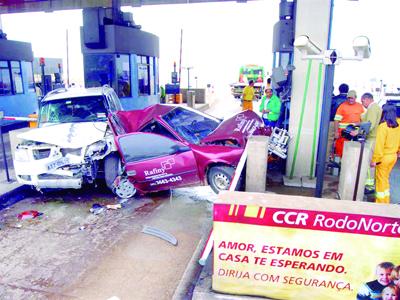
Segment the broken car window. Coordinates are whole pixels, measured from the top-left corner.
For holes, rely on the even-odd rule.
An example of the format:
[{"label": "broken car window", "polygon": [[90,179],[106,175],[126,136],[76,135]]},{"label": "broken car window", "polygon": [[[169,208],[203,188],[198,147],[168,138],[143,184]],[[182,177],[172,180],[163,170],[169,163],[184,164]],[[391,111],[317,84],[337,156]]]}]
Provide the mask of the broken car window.
[{"label": "broken car window", "polygon": [[126,162],[132,162],[155,158],[164,156],[171,155],[177,152],[179,148],[179,144],[175,142],[168,138],[159,135],[148,133],[139,133],[137,134],[133,134],[120,137],[119,140],[120,148]]},{"label": "broken car window", "polygon": [[104,122],[107,118],[107,112],[104,103],[103,96],[92,96],[88,97],[81,97],[65,99],[54,100],[43,102],[40,111],[40,123],[58,123],[81,122],[90,122],[99,121]]},{"label": "broken car window", "polygon": [[165,122],[170,126],[184,139],[190,143],[194,144],[198,144],[202,139],[208,135],[217,128],[220,122],[219,120],[205,114],[200,113],[190,110],[179,107],[177,107],[162,117]]}]

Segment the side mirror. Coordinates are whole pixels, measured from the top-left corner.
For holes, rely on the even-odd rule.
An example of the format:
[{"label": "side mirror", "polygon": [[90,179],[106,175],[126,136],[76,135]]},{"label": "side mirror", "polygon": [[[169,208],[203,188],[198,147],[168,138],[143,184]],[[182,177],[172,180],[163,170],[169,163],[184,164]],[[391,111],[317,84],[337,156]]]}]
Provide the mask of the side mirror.
[{"label": "side mirror", "polygon": [[175,145],[173,148],[174,150],[172,154],[176,154],[186,152],[191,150],[191,148],[185,145]]}]

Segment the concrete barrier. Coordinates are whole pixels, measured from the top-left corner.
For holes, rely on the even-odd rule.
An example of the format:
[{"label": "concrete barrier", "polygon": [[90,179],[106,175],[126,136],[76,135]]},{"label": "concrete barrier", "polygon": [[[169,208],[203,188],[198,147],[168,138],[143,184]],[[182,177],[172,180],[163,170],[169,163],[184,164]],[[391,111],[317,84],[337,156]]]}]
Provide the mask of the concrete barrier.
[{"label": "concrete barrier", "polygon": [[[358,166],[359,162],[359,158],[361,147],[361,142],[348,141],[344,143],[344,148],[343,155],[341,163],[341,170],[340,174],[338,192],[341,200],[353,200],[353,196],[355,188]],[[364,148],[361,167],[360,171],[358,187],[356,201],[363,201],[364,193],[365,183],[367,176],[367,171],[369,167],[370,163],[371,151],[371,143],[366,143]]]},{"label": "concrete barrier", "polygon": [[246,192],[265,192],[266,184],[267,172],[268,150],[268,142],[269,138],[266,136],[252,136],[248,141],[248,150],[246,172]]}]

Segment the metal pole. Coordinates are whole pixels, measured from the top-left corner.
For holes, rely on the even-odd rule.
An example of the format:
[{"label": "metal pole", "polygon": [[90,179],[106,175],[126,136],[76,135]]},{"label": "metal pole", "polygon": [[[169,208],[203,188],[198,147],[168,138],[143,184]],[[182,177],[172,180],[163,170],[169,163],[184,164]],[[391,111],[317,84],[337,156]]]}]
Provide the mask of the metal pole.
[{"label": "metal pole", "polygon": [[7,160],[5,147],[4,142],[2,128],[1,124],[0,127],[0,138],[2,147],[2,151],[4,164],[5,172],[6,172],[7,182],[8,182],[12,181],[10,179],[9,173]]},{"label": "metal pole", "polygon": [[323,95],[323,99],[321,113],[320,130],[319,135],[318,148],[316,168],[316,182],[315,197],[321,198],[322,194],[325,171],[325,167],[327,147],[329,129],[330,119],[330,112],[331,108],[332,94],[334,77],[334,73],[335,65],[326,65],[325,72],[325,81]]},{"label": "metal pole", "polygon": [[183,33],[183,29],[181,29],[180,46],[180,50],[179,67],[179,72],[178,76],[179,80],[178,78],[179,87],[180,87],[181,79],[181,72],[182,64],[181,66],[182,58],[182,47]]},{"label": "metal pole", "polygon": [[112,15],[114,24],[119,24],[120,22],[120,17],[119,19],[120,11],[120,7],[121,5],[120,0],[112,0]]},{"label": "metal pole", "polygon": [[188,74],[188,92],[190,89],[190,67],[187,68]]},{"label": "metal pole", "polygon": [[361,144],[359,158],[357,170],[355,185],[353,195],[353,201],[356,201],[358,189],[359,181],[360,177],[360,173],[361,169],[363,156],[365,143],[365,140],[361,140],[360,142]]},{"label": "metal pole", "polygon": [[69,72],[69,42],[68,33],[68,29],[66,29],[66,64],[67,80],[67,87],[71,86],[70,85]]},{"label": "metal pole", "polygon": [[43,96],[47,94],[47,90],[45,84],[45,65],[43,64],[41,64],[41,71],[42,75],[40,76],[42,76],[41,80],[42,88],[41,86],[42,90],[42,94]]}]

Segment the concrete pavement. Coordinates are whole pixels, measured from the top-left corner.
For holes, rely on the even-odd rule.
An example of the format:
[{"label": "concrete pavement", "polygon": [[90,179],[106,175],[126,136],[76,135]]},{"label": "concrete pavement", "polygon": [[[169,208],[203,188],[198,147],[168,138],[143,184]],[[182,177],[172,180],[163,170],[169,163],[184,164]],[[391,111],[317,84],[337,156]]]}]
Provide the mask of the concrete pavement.
[{"label": "concrete pavement", "polygon": [[[45,195],[38,194],[26,198],[0,212],[0,219],[3,226],[0,231],[0,299],[108,299],[115,296],[119,299],[171,299],[195,253],[200,246],[199,242],[206,236],[210,229],[212,201],[215,196],[209,187],[199,187],[174,190],[171,195],[167,192],[128,200],[121,209],[115,210],[110,209],[96,215],[90,213],[89,209],[95,203],[106,205],[117,201],[106,188],[64,191]],[[164,240],[142,232],[144,226],[151,226],[172,234],[179,241],[176,246]],[[23,210],[35,210],[44,214],[36,219],[20,220],[16,217]]]}]

